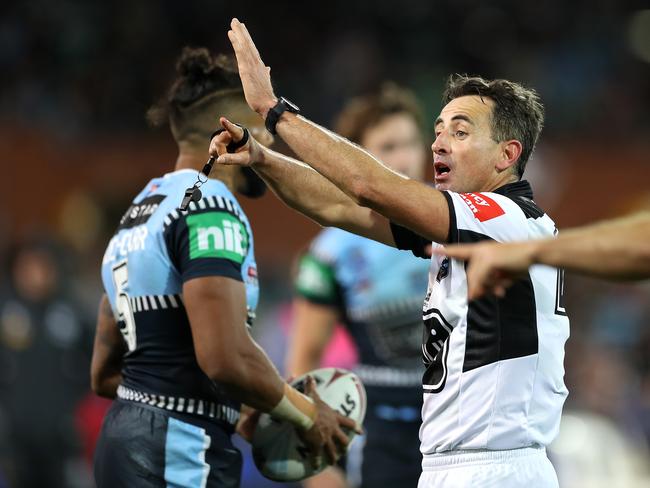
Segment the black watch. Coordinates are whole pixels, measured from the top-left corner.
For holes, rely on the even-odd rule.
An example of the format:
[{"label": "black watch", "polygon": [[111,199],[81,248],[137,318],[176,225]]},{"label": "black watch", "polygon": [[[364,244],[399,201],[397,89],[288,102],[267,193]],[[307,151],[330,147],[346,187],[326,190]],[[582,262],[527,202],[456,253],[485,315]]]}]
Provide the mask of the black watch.
[{"label": "black watch", "polygon": [[279,101],[274,107],[270,109],[266,116],[265,125],[266,128],[271,134],[276,135],[276,126],[278,121],[281,116],[285,111],[296,114],[300,113],[300,109],[294,104],[288,100],[283,97],[280,97]]}]

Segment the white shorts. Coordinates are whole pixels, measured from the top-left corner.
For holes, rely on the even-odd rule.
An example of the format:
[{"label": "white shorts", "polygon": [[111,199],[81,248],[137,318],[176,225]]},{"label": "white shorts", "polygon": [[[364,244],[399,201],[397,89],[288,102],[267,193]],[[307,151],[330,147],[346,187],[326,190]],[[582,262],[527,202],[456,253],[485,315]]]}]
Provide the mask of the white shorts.
[{"label": "white shorts", "polygon": [[557,476],[553,467],[546,454],[545,448],[529,448],[500,451],[477,450],[473,451],[458,451],[424,456],[422,464],[423,472],[419,479],[418,488],[559,488]]}]

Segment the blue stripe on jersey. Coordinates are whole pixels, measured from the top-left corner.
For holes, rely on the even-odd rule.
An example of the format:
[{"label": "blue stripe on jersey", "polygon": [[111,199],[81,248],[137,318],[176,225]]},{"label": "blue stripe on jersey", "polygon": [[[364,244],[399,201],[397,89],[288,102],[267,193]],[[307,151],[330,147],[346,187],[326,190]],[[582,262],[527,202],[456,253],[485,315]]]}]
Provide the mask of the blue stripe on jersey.
[{"label": "blue stripe on jersey", "polygon": [[168,488],[192,488],[197,487],[202,488],[206,485],[211,466],[205,462],[205,453],[210,446],[211,440],[203,428],[169,417],[168,422],[165,449],[165,466],[164,477]]}]

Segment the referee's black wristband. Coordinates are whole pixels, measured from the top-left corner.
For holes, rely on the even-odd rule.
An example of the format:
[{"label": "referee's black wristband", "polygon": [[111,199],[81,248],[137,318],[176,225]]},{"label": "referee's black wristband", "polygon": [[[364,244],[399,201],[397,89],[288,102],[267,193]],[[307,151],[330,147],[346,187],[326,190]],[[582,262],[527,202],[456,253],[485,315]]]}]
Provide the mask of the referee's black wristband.
[{"label": "referee's black wristband", "polygon": [[266,115],[265,124],[267,131],[276,136],[276,126],[282,114],[286,111],[296,114],[300,114],[300,108],[285,98],[281,96],[276,104],[276,105],[269,110]]},{"label": "referee's black wristband", "polygon": [[[248,129],[240,124],[235,123],[237,126],[243,129],[243,134],[242,139],[236,142],[233,139],[226,147],[227,153],[234,153],[238,149],[246,145],[249,139],[249,133]],[[223,128],[219,128],[212,133],[210,137],[210,143],[214,137],[227,130]]]}]

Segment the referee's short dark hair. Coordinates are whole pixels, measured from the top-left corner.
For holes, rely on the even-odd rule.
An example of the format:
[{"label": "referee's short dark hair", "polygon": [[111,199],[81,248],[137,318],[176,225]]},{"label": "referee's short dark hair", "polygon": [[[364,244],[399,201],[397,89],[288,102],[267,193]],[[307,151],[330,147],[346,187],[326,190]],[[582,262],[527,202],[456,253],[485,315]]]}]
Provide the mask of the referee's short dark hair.
[{"label": "referee's short dark hair", "polygon": [[522,152],[516,165],[517,174],[521,180],[527,163],[533,151],[543,127],[544,117],[544,108],[536,91],[525,87],[520,84],[503,79],[487,80],[482,78],[456,74],[449,77],[442,98],[443,105],[448,104],[451,100],[464,96],[472,95],[489,98],[495,103],[492,112],[492,137],[498,142],[514,139],[519,141],[522,145]]}]

